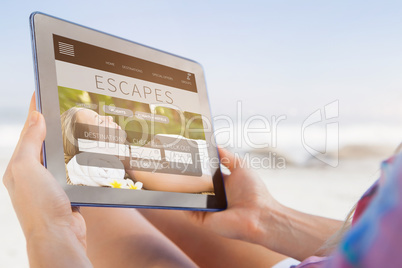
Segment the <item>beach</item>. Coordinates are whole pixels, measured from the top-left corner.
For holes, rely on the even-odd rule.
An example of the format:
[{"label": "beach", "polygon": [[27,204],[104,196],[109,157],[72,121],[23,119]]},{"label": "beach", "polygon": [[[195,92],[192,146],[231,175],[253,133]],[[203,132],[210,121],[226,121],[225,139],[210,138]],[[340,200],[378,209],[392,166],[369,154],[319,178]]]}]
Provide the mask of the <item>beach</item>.
[{"label": "beach", "polygon": [[[36,90],[37,108],[45,113],[48,126],[59,128],[58,114],[77,106],[98,113],[96,125],[111,119],[129,135],[130,150],[145,143],[145,139],[137,139],[145,128],[150,130],[149,137],[155,134],[177,134],[186,122],[184,134],[195,140],[204,138],[207,144],[219,145],[241,157],[241,163],[258,174],[274,198],[284,205],[303,212],[343,221],[364,192],[379,178],[381,162],[393,155],[402,141],[402,86],[401,21],[402,1],[255,1],[204,1],[200,2],[164,1],[124,1],[111,4],[95,1],[3,1],[0,26],[2,34],[2,93],[0,101],[0,174],[2,178],[25,122],[32,93]],[[5,186],[0,182],[0,267],[25,268],[29,267],[24,237]],[[52,23],[42,28],[43,22],[50,21],[33,11],[43,12],[80,26],[60,26],[62,22]],[[208,140],[207,132],[214,132],[215,140]],[[186,164],[190,155],[181,153]],[[86,26],[97,32],[86,31]],[[176,113],[176,107],[184,113]]]},{"label": "beach", "polygon": [[[286,159],[285,165],[270,168],[258,167],[253,168],[265,182],[271,194],[279,201],[285,205],[304,212],[336,219],[343,220],[362,194],[379,176],[381,160],[388,157],[392,152],[391,147],[383,147],[382,151],[375,147],[371,151],[369,146],[358,146],[351,150],[349,146],[339,151],[339,163],[335,168],[312,159],[302,164],[293,160],[288,156],[280,155]],[[0,188],[0,214],[2,220],[0,224],[0,267],[28,267],[24,237],[13,209],[6,188],[1,183]],[[2,144],[3,149],[0,160],[0,174],[4,174],[10,155],[19,135],[8,135],[8,145]],[[258,151],[250,153],[251,157],[263,158],[269,156],[269,152]],[[13,131],[18,132],[18,126]]]},{"label": "beach", "polygon": [[[0,220],[1,218],[0,227],[0,267],[7,267],[24,268],[29,267],[26,251],[25,239],[14,211],[7,191],[2,182],[0,188]],[[2,157],[0,160],[0,172],[2,178],[9,159]]]}]

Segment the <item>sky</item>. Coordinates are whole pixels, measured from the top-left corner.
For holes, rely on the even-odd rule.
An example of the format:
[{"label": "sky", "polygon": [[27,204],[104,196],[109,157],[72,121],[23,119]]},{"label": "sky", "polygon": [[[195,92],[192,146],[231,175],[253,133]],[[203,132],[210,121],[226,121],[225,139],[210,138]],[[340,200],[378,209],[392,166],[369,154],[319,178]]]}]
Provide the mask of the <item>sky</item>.
[{"label": "sky", "polygon": [[335,101],[339,101],[339,120],[346,123],[400,124],[402,117],[402,14],[402,1],[315,1],[311,0],[251,1],[131,1],[16,1],[5,0],[2,4],[2,14],[0,18],[1,52],[0,76],[2,81],[0,104],[0,123],[19,122],[23,120],[34,88],[34,78],[29,25],[29,14],[34,11],[39,11],[197,61],[204,67],[213,115],[235,115],[237,104],[241,100],[244,116],[258,114],[268,117],[286,115],[289,122],[301,120],[320,108]]}]

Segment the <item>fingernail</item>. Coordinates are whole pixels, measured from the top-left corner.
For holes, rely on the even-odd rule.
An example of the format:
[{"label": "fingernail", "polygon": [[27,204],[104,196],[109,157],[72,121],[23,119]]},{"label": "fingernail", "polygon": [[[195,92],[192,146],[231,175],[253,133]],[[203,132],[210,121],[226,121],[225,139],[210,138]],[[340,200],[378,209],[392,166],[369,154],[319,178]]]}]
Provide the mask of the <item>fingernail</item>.
[{"label": "fingernail", "polygon": [[31,126],[35,124],[38,120],[39,115],[38,112],[34,111],[32,112],[31,113],[29,119],[29,126]]}]

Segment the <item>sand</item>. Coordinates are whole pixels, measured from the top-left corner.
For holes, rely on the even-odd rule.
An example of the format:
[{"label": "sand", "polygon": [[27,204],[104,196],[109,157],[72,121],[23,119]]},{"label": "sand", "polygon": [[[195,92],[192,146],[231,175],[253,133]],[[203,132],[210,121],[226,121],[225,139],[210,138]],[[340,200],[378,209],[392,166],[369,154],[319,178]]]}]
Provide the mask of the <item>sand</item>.
[{"label": "sand", "polygon": [[[379,155],[374,157],[356,158],[351,158],[341,159],[338,167],[334,168],[324,165],[314,165],[308,167],[289,165],[284,169],[276,169],[272,170],[264,169],[256,169],[256,172],[262,177],[271,193],[274,197],[287,206],[309,213],[315,214],[342,220],[361,195],[378,177],[380,160],[384,157]],[[28,267],[24,237],[13,209],[6,188],[1,183],[0,188],[0,267]],[[8,156],[0,158],[0,174],[3,175],[8,160]]]},{"label": "sand", "polygon": [[[26,249],[25,239],[14,211],[7,191],[2,182],[0,185],[0,257],[0,267],[9,267],[18,268],[29,267],[27,258]],[[2,179],[8,160],[9,159],[2,158],[0,160],[0,173]]]}]

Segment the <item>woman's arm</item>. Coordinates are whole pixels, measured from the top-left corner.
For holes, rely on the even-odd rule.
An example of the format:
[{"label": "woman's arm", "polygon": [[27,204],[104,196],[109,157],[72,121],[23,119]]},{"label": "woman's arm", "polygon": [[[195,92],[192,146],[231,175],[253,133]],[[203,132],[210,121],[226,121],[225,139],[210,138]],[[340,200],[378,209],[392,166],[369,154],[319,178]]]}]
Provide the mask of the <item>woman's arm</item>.
[{"label": "woman's arm", "polygon": [[318,256],[322,254],[319,250],[326,240],[331,236],[342,226],[343,222],[341,221],[330,219],[305,213],[280,205],[273,209],[268,205],[262,209],[260,218],[253,224],[256,226],[250,238],[250,242],[262,245],[282,254],[286,255],[299,260],[303,260],[308,257],[314,255]]},{"label": "woman's arm", "polygon": [[78,211],[72,211],[68,197],[55,179],[42,165],[40,161],[41,148],[46,132],[43,116],[34,110],[34,99],[30,108],[31,113],[25,125],[14,153],[3,177],[3,181],[8,191],[16,213],[27,241],[27,248],[30,267],[93,267],[86,255],[85,223]]},{"label": "woman's arm", "polygon": [[225,176],[224,180],[228,202],[228,208],[220,212],[189,212],[188,214],[194,222],[208,228],[225,237],[243,240],[249,242],[258,244],[277,252],[300,260],[317,253],[317,251],[320,247],[337,229],[341,227],[342,222],[302,213],[286,207],[277,202],[270,194],[265,185],[257,175],[252,171],[241,166],[240,160],[235,158],[231,153],[221,149],[220,151],[221,161],[231,170],[231,175]]},{"label": "woman's arm", "polygon": [[68,268],[73,267],[93,267],[86,255],[85,247],[80,242],[75,233],[68,228],[56,228],[53,226],[44,231],[33,230],[31,234],[26,237],[27,243],[27,250],[30,267],[34,268],[37,267],[64,267]]},{"label": "woman's arm", "polygon": [[[30,116],[21,134],[20,140],[4,175],[3,181],[8,191],[26,239],[30,267],[93,267],[86,253],[87,243],[88,242],[88,253],[94,260],[94,265],[101,267],[147,267],[151,266],[170,267],[194,267],[194,263],[176,246],[133,209],[85,208],[81,209],[89,221],[86,222],[76,208],[72,210],[70,202],[64,191],[55,179],[41,163],[40,157],[42,144],[46,134],[45,122],[43,116],[37,112],[33,111],[35,106],[33,98],[30,108]],[[89,228],[87,236],[86,224]]]}]

